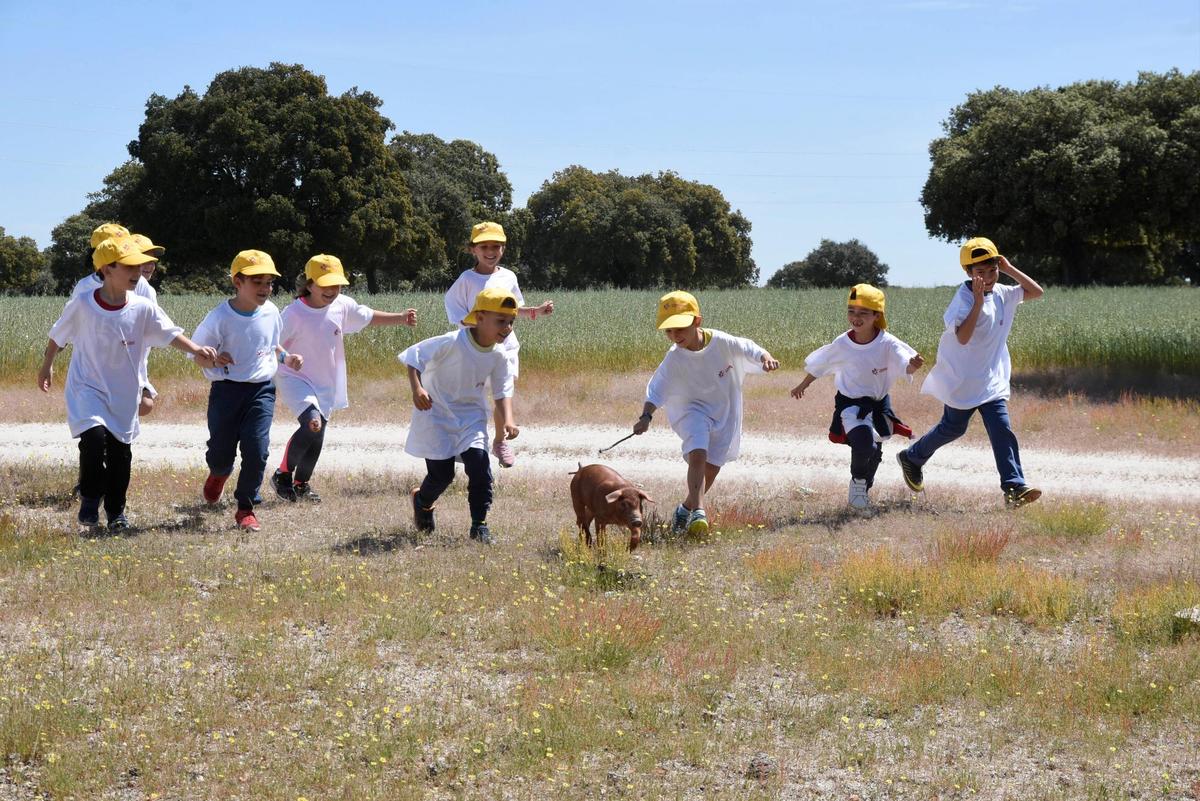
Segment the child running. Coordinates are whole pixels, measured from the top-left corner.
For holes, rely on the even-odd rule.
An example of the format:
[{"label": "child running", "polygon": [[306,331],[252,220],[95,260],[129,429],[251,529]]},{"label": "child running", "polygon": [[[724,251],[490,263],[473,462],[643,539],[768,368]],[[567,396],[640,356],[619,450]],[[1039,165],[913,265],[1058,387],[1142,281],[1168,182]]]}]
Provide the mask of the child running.
[{"label": "child running", "polygon": [[72,298],[50,331],[43,362],[37,380],[39,388],[48,393],[53,379],[53,359],[68,344],[74,345],[64,392],[71,436],[79,439],[81,502],[77,521],[89,532],[99,528],[99,503],[104,503],[109,533],[120,533],[130,528],[125,512],[131,465],[131,443],[139,434],[138,407],[142,392],[141,367],[145,350],[152,346],[171,346],[194,356],[200,364],[214,365],[217,354],[213,348],[200,346],[187,338],[159,307],[132,293],[140,278],[140,265],[151,259],[130,236],[105,239],[96,249],[92,257],[103,281],[93,293]]},{"label": "child running", "polygon": [[755,342],[713,329],[700,328],[701,316],[697,299],[687,292],[675,291],[663,296],[658,303],[657,326],[673,344],[649,381],[642,413],[632,430],[635,435],[648,431],[655,409],[665,406],[670,426],[682,439],[682,454],[688,463],[686,499],[675,509],[672,531],[705,534],[709,528],[702,501],[723,465],[736,459],[739,453],[742,418],[742,385],[746,373],[779,369],[779,362]]},{"label": "child running", "polygon": [[297,281],[297,298],[283,310],[281,345],[286,351],[304,354],[303,369],[293,368],[286,363],[280,366],[275,381],[280,396],[299,421],[299,427],[287,444],[281,464],[272,477],[272,486],[282,500],[320,502],[309,483],[322,449],[326,426],[333,412],[348,407],[344,337],[370,326],[416,325],[416,310],[411,308],[401,313],[378,312],[341,293],[341,288],[349,284],[342,264],[336,256],[321,254],[311,258]]},{"label": "child running", "polygon": [[[1011,364],[1007,341],[1019,303],[1044,296],[1040,285],[1009,262],[988,238],[978,237],[965,242],[960,251],[960,263],[970,278],[958,288],[944,315],[945,330],[940,339],[936,362],[922,385],[921,393],[932,395],[945,405],[940,423],[896,456],[908,487],[915,492],[923,491],[923,467],[939,448],[964,435],[973,412],[979,411],[989,438],[1007,507],[1015,508],[1038,500],[1042,491],[1027,485],[1021,465],[1018,443],[1011,426],[1007,405],[1010,394]],[[1015,279],[1017,286],[997,284],[1000,272]]]},{"label": "child running", "polygon": [[406,366],[415,409],[405,444],[405,452],[426,460],[427,473],[420,486],[411,490],[415,528],[429,532],[435,529],[434,504],[453,480],[456,460],[461,460],[468,477],[468,502],[471,516],[470,539],[490,546],[494,540],[486,521],[493,497],[488,445],[486,384],[490,381],[493,397],[502,421],[499,436],[513,440],[519,433],[512,410],[513,380],[510,360],[499,345],[509,336],[520,305],[514,293],[496,286],[480,291],[463,321],[467,327],[419,342],[397,355]]},{"label": "child running", "polygon": [[[468,315],[479,292],[488,287],[499,287],[513,294],[519,305],[517,314],[534,321],[538,315],[551,315],[555,309],[551,299],[535,307],[526,307],[515,273],[499,264],[505,249],[506,237],[503,227],[496,222],[482,222],[473,226],[468,250],[476,260],[474,268],[463,272],[445,294],[445,309],[451,326],[465,327],[464,318]],[[495,438],[491,449],[502,468],[512,467],[515,461],[513,450],[502,435],[504,420],[498,404],[494,411]],[[512,378],[515,382],[519,372],[519,343],[514,332],[506,336],[497,347],[509,359]]]},{"label": "child running", "polygon": [[[106,223],[97,227],[92,233],[89,244],[93,251],[102,242],[115,236],[131,236],[143,254],[151,256],[151,260],[141,265],[141,278],[133,293],[146,298],[157,306],[157,292],[149,282],[155,271],[159,260],[165,252],[165,248],[156,245],[146,236],[139,234],[131,234],[125,227],[115,223]],[[142,390],[139,405],[139,416],[145,416],[152,412],[158,393],[148,379],[148,362],[149,352],[147,349],[142,364]],[[70,298],[95,292],[104,281],[98,269],[78,281],[70,293]]]},{"label": "child running", "polygon": [[882,442],[894,433],[911,437],[912,432],[893,412],[888,392],[893,383],[904,375],[911,384],[913,374],[925,363],[919,353],[886,330],[885,294],[869,284],[858,284],[849,290],[847,311],[850,330],[806,356],[806,376],[789,394],[799,400],[817,378],[833,373],[836,390],[829,440],[851,446],[850,483],[847,503],[856,511],[869,510],[869,493],[882,457]]},{"label": "child running", "polygon": [[237,505],[235,524],[244,531],[257,532],[262,527],[253,509],[262,500],[259,493],[268,458],[270,426],[274,415],[276,389],[273,382],[279,363],[299,372],[303,366],[302,355],[287,353],[280,345],[282,326],[280,311],[270,299],[275,278],[280,277],[270,256],[254,249],[237,253],[230,270],[235,297],[219,304],[203,320],[192,336],[197,344],[214,348],[219,353],[215,365],[202,371],[211,383],[207,412],[209,435],[206,458],[210,473],[203,486],[203,499],[209,504],[217,504],[227,479],[232,473],[237,449],[240,444],[242,464],[234,494]]}]

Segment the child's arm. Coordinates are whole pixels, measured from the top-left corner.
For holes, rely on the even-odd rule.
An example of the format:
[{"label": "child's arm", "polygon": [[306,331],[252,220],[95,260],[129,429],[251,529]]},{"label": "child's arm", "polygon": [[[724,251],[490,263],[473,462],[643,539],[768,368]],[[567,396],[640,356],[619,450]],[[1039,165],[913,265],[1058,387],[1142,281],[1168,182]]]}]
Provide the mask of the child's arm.
[{"label": "child's arm", "polygon": [[302,355],[288,352],[280,345],[275,345],[275,351],[279,362],[294,370],[299,371],[302,369],[303,361]]},{"label": "child's arm", "polygon": [[432,401],[430,396],[421,383],[421,372],[416,368],[409,365],[407,370],[414,407],[419,410],[424,411],[432,409]]},{"label": "child's arm", "polygon": [[656,405],[649,401],[645,401],[643,407],[643,411],[633,428],[633,433],[639,435],[645,433],[649,428],[652,421],[653,413],[657,409]]},{"label": "child's arm", "polygon": [[909,359],[906,369],[906,374],[911,375],[915,373],[925,363],[923,358],[918,352]]},{"label": "child's arm", "polygon": [[38,372],[37,381],[38,387],[44,392],[48,392],[52,384],[53,372],[53,362],[58,352],[62,349],[53,339],[49,339],[44,354],[43,362]]},{"label": "child's arm", "polygon": [[769,352],[765,352],[760,358],[761,365],[764,372],[770,372],[779,368],[780,364]]},{"label": "child's arm", "polygon": [[416,319],[417,313],[415,309],[410,308],[401,313],[393,313],[374,310],[368,326],[385,326],[406,325],[412,327],[416,325]]},{"label": "child's arm", "polygon": [[810,385],[816,381],[817,377],[810,374],[806,374],[802,382],[792,389],[790,393],[791,396],[796,399],[801,399]]},{"label": "child's arm", "polygon": [[1023,300],[1036,300],[1044,295],[1044,290],[1038,283],[1011,264],[1005,256],[999,256],[1000,264],[999,271],[1014,278],[1024,291]]},{"label": "child's arm", "polygon": [[984,285],[982,281],[973,278],[971,284],[973,303],[972,307],[965,319],[955,328],[956,340],[962,345],[966,345],[970,340],[981,312],[984,300]]},{"label": "child's arm", "polygon": [[516,424],[513,414],[512,397],[505,397],[496,400],[496,404],[502,414],[505,439],[513,439],[517,437],[519,433],[519,429]]},{"label": "child's arm", "polygon": [[525,316],[534,321],[539,314],[548,316],[554,312],[554,305],[552,300],[548,300],[543,303],[534,307],[522,307],[518,309],[518,315]]},{"label": "child's arm", "polygon": [[170,346],[176,349],[193,356],[197,362],[207,366],[212,366],[217,364],[220,357],[215,348],[208,346],[200,346],[181,333],[170,341]]}]

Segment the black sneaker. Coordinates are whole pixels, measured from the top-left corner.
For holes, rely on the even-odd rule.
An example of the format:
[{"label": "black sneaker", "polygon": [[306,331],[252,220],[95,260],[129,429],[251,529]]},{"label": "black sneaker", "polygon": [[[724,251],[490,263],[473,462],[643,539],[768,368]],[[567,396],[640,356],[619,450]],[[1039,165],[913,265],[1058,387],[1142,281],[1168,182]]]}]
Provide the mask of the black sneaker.
[{"label": "black sneaker", "polygon": [[284,501],[293,502],[297,502],[297,493],[293,482],[291,473],[276,470],[271,479],[271,483],[278,497]]},{"label": "black sneaker", "polygon": [[295,482],[293,485],[294,495],[297,500],[313,503],[321,503],[321,496],[313,490],[308,482]]},{"label": "black sneaker", "polygon": [[130,524],[125,514],[121,513],[109,520],[107,530],[109,534],[123,534],[130,529]]},{"label": "black sneaker", "polygon": [[414,526],[419,531],[424,531],[431,532],[435,530],[435,515],[434,508],[425,508],[419,500],[419,488],[414,488],[411,492],[414,522]]},{"label": "black sneaker", "polygon": [[492,545],[494,541],[485,521],[480,523],[472,523],[469,535],[471,539],[485,545]]},{"label": "black sneaker", "polygon": [[902,450],[895,455],[902,472],[904,480],[909,489],[914,492],[919,492],[923,491],[923,472],[922,467],[914,463],[906,456],[906,452]]},{"label": "black sneaker", "polygon": [[80,507],[77,518],[79,525],[90,529],[99,527],[99,512],[100,498],[91,499],[84,497],[81,500]]},{"label": "black sneaker", "polygon": [[1015,487],[1011,487],[1005,490],[1004,493],[1006,506],[1013,509],[1021,507],[1037,501],[1040,497],[1042,493],[1040,489],[1035,488],[1024,485]]}]

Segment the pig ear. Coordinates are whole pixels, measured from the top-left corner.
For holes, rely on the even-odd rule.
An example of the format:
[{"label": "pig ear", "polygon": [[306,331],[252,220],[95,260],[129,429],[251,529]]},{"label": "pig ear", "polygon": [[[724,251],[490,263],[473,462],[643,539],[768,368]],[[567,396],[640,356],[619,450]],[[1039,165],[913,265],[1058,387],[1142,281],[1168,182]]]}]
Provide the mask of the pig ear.
[{"label": "pig ear", "polygon": [[607,503],[612,503],[618,499],[621,495],[621,490],[614,490],[606,495],[604,499]]},{"label": "pig ear", "polygon": [[639,490],[639,495],[641,499],[652,504],[657,505],[657,502],[644,492]]}]

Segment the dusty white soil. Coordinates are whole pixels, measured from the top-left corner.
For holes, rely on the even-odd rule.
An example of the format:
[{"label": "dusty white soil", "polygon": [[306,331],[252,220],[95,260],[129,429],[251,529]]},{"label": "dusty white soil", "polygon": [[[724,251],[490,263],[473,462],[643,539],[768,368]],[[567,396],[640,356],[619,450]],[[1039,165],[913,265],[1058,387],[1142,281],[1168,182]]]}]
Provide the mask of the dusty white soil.
[{"label": "dusty white soil", "polygon": [[[1026,441],[1021,457],[1028,481],[1049,494],[1148,500],[1200,500],[1200,458],[1168,458],[1136,452],[1065,452],[1042,448],[1034,441]],[[528,427],[513,444],[518,459],[511,473],[529,472],[563,476],[581,463],[605,462],[635,481],[651,481],[684,473],[678,438],[664,426],[624,442],[600,457],[596,452],[629,433],[627,428],[579,425]],[[849,450],[822,437],[750,434],[743,436],[741,456],[722,470],[721,482],[736,481],[780,490],[848,481]],[[424,462],[403,452],[406,427],[393,425],[338,426],[335,420],[327,433],[320,468],[351,472],[424,472]],[[171,464],[179,468],[203,467],[207,428],[201,425],[161,424],[147,421],[134,445],[134,465]],[[940,450],[925,469],[926,487],[990,490],[999,482],[990,449],[954,443]],[[0,452],[0,462],[33,460],[75,465],[78,459],[77,448],[64,424],[18,424],[6,427],[6,445]],[[908,441],[895,439],[885,444],[885,456],[876,481],[879,486],[899,486],[903,481],[893,455]],[[273,425],[271,433],[272,458],[278,458],[295,425]]]}]

